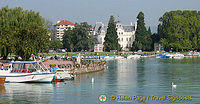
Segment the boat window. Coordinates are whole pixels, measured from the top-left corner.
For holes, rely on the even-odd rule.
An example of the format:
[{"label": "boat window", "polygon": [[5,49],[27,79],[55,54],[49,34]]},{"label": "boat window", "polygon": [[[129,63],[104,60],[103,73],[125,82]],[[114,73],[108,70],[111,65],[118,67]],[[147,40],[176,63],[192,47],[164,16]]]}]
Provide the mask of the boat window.
[{"label": "boat window", "polygon": [[2,63],[1,68],[2,71],[4,68]]}]

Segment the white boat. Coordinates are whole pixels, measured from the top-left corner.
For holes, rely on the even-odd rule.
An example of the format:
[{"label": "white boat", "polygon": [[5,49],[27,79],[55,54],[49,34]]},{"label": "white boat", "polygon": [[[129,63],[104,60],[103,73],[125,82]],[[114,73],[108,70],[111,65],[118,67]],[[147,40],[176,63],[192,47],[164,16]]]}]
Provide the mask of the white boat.
[{"label": "white boat", "polygon": [[127,56],[127,59],[137,59],[141,57],[141,55],[131,55]]},{"label": "white boat", "polygon": [[124,57],[122,56],[116,56],[115,59],[124,59]]},{"label": "white boat", "polygon": [[114,60],[114,56],[107,56],[103,58],[106,60]]},{"label": "white boat", "polygon": [[184,57],[184,55],[182,54],[174,54],[173,58],[176,59],[183,59]]},{"label": "white boat", "polygon": [[156,58],[162,58],[160,56],[156,56]]},{"label": "white boat", "polygon": [[42,62],[36,61],[20,61],[22,62],[17,61],[19,62],[14,62],[4,63],[6,64],[1,63],[0,77],[6,77],[5,82],[36,82],[40,83],[45,82],[51,82],[55,74],[54,73],[50,73],[46,67]]},{"label": "white boat", "polygon": [[69,71],[63,68],[59,69],[57,69],[55,75],[55,77],[53,81],[55,81],[59,82],[65,80],[75,79],[74,78],[74,76],[73,75],[69,73]]}]

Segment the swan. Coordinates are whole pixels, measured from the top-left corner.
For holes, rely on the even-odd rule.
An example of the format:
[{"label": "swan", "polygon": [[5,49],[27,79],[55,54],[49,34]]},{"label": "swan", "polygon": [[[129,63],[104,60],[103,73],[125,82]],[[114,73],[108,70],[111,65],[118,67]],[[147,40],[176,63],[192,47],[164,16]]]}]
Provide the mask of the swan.
[{"label": "swan", "polygon": [[177,85],[175,85],[172,81],[172,89],[176,89]]}]

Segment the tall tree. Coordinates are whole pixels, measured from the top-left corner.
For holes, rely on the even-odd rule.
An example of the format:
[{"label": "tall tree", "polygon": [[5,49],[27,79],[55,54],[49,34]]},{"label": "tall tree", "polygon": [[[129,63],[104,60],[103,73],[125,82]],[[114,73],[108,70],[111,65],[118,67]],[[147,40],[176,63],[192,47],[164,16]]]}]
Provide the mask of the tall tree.
[{"label": "tall tree", "polygon": [[148,34],[145,36],[147,37],[146,44],[146,50],[151,51],[152,51],[154,47],[153,47],[152,43],[153,45],[153,41],[151,37],[152,37],[152,34],[150,26],[147,31]]},{"label": "tall tree", "polygon": [[71,30],[72,29],[68,29],[67,32],[66,30],[63,38],[63,46],[65,49],[66,47],[68,51],[75,51],[75,52],[79,51],[83,51],[88,50],[86,51],[91,51],[92,47],[93,47],[94,43],[95,40],[89,35],[89,28],[92,26],[88,25],[88,23],[86,22],[84,22],[79,24],[77,23],[75,24],[75,28]]},{"label": "tall tree", "polygon": [[144,15],[144,13],[143,12],[139,12],[138,16],[137,17],[137,27],[135,35],[135,40],[132,45],[132,50],[141,50],[150,51],[151,49],[151,36],[150,32],[148,32],[145,26]]},{"label": "tall tree", "polygon": [[114,50],[118,50],[119,52],[120,48],[120,44],[118,42],[118,37],[117,33],[116,24],[114,21],[114,16],[112,15],[111,14],[110,19],[108,25],[107,32],[104,39],[106,41],[102,44],[104,44],[104,50],[107,51]]},{"label": "tall tree", "polygon": [[3,7],[0,11],[0,42],[1,56],[3,56],[5,60],[6,59],[9,53],[13,53],[17,56],[21,56],[24,59],[28,59],[31,55],[32,54],[37,54],[40,52],[45,52],[48,50],[49,42],[49,35],[47,34],[51,34],[50,27],[51,27],[51,23],[40,16],[38,12],[37,13],[33,11],[24,10],[20,7],[13,8]]}]

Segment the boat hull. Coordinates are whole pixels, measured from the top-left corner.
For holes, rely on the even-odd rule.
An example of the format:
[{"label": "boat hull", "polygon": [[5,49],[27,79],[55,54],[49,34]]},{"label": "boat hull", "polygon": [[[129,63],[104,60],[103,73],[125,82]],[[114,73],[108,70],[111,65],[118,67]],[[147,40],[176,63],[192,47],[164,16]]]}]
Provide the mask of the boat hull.
[{"label": "boat hull", "polygon": [[0,75],[2,77],[6,77],[5,82],[16,83],[33,83],[31,82],[35,83],[33,82],[38,83],[50,83],[52,80],[55,74],[51,73],[40,73],[36,74],[32,73],[8,73],[5,75]]},{"label": "boat hull", "polygon": [[172,57],[175,59],[183,59],[185,57]]},{"label": "boat hull", "polygon": [[53,81],[60,82],[64,81],[65,80],[69,80],[74,79],[74,76],[66,72],[56,72],[55,76],[53,80]]}]

